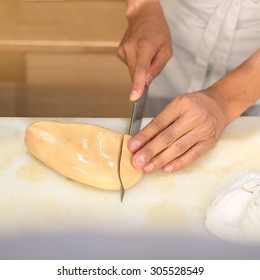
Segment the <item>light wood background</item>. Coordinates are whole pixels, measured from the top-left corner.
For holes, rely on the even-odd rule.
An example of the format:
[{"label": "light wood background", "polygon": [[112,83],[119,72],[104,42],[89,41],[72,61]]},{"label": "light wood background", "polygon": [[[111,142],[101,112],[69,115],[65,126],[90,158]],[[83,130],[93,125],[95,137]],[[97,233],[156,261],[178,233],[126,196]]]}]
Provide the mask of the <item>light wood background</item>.
[{"label": "light wood background", "polygon": [[129,100],[130,80],[127,68],[116,56],[116,49],[123,35],[127,25],[125,17],[125,0],[97,0],[93,1],[84,0],[0,0],[0,116],[21,116],[100,117],[130,117],[132,106]]}]

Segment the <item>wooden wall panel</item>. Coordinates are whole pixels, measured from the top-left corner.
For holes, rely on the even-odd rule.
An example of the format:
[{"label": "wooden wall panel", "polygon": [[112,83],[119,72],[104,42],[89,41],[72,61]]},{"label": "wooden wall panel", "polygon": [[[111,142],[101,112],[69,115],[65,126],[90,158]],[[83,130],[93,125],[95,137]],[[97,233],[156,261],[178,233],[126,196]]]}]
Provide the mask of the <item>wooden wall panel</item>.
[{"label": "wooden wall panel", "polygon": [[8,39],[12,45],[15,43],[18,45],[27,42],[32,44],[38,41],[45,45],[49,42],[61,44],[62,41],[67,42],[91,42],[107,42],[110,46],[112,42],[116,45],[124,32],[126,25],[126,21],[124,15],[125,5],[125,1],[43,1],[32,2],[16,0],[17,1],[2,0],[4,3],[0,13],[1,20],[0,31],[0,43],[8,44]]},{"label": "wooden wall panel", "polygon": [[0,116],[45,116],[112,117],[126,117],[130,116],[132,105],[129,101],[130,78],[126,67],[116,58],[115,53],[117,47],[126,27],[125,12],[125,0],[67,0],[61,1],[55,0],[2,0],[0,12]]},{"label": "wooden wall panel", "polygon": [[50,116],[89,117],[126,117],[130,115],[132,105],[129,100],[130,83],[126,67],[112,55],[108,54],[31,54],[27,56],[27,80],[28,90],[27,94],[29,109],[28,114],[36,116],[40,116],[44,115],[45,108],[48,108]]}]

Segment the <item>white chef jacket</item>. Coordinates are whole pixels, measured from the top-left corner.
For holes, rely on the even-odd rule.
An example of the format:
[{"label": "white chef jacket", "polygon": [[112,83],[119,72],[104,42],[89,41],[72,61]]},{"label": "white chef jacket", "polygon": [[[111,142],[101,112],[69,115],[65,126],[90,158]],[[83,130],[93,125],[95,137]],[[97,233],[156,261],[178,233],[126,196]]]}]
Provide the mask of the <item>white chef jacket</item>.
[{"label": "white chef jacket", "polygon": [[[151,117],[156,116],[165,106],[171,100],[177,95],[200,90],[207,87],[212,84],[244,61],[260,47],[260,0],[212,0],[208,1],[202,0],[161,0],[161,4],[171,31],[173,50],[173,58],[169,61],[160,75],[155,79],[150,87],[149,96],[145,110],[145,115]],[[245,114],[250,115],[260,115],[260,99],[257,103],[247,110]]]}]

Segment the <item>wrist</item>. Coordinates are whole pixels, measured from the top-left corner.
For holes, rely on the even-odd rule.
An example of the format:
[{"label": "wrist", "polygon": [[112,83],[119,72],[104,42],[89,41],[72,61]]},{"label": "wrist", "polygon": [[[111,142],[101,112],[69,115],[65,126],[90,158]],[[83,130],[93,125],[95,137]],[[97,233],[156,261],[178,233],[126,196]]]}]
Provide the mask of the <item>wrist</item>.
[{"label": "wrist", "polygon": [[150,3],[156,3],[160,4],[160,0],[127,0],[126,17],[129,18],[134,15],[139,11],[140,7],[141,7],[145,4]]},{"label": "wrist", "polygon": [[219,105],[222,109],[227,119],[228,124],[238,117],[246,110],[257,101],[260,97],[260,81],[259,77],[260,69],[260,48],[253,55],[237,68],[219,80],[207,89],[205,91],[207,95],[215,100]]}]

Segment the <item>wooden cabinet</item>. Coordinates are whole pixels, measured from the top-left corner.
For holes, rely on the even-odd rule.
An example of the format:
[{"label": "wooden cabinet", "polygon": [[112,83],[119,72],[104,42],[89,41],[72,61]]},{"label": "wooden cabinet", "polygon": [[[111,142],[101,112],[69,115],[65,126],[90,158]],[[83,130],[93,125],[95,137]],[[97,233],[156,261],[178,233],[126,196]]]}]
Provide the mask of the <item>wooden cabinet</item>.
[{"label": "wooden cabinet", "polygon": [[128,117],[131,112],[131,104],[129,100],[130,80],[127,68],[114,54],[127,25],[125,18],[125,1],[111,1],[107,0],[101,1],[55,0],[23,0],[2,0],[0,14],[0,116],[57,116],[80,117]]}]

